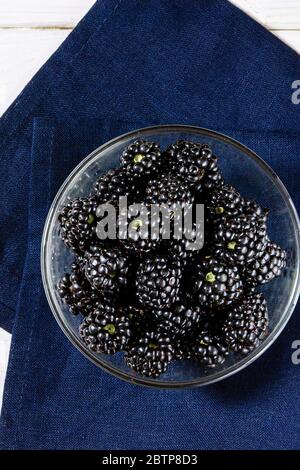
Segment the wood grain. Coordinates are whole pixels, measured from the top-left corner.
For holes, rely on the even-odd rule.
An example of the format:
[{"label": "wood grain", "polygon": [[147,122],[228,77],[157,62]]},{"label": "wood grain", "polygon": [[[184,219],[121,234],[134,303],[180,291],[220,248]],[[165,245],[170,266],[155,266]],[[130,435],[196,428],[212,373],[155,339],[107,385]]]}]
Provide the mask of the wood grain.
[{"label": "wood grain", "polygon": [[235,5],[242,9],[251,16],[269,29],[276,30],[289,30],[300,29],[300,0],[229,0]]},{"label": "wood grain", "polygon": [[69,31],[61,30],[0,30],[0,116],[8,106],[18,95],[26,84],[38,70],[47,59],[59,46],[69,33]]},{"label": "wood grain", "polygon": [[277,36],[284,42],[295,50],[300,54],[300,30],[277,30],[272,32]]},{"label": "wood grain", "polygon": [[[74,27],[96,0],[0,0],[0,27],[28,27],[32,26],[39,27]],[[300,0],[229,0],[235,5],[242,9],[270,29],[289,30],[300,29]]]},{"label": "wood grain", "polygon": [[2,393],[4,386],[5,379],[8,361],[11,339],[11,335],[2,329],[0,327],[0,408],[1,410],[2,400]]},{"label": "wood grain", "polygon": [[95,2],[95,0],[0,0],[0,27],[66,27],[73,28],[91,7]]}]

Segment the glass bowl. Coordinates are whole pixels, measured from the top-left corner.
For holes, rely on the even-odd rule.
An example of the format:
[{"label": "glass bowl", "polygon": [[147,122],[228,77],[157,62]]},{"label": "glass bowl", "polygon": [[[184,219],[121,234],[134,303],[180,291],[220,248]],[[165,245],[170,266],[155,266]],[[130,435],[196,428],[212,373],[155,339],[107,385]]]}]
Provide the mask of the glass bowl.
[{"label": "glass bowl", "polygon": [[[164,388],[176,388],[200,386],[221,380],[239,371],[254,361],[273,343],[285,326],[295,307],[299,293],[299,220],[292,201],[285,187],[273,170],[258,156],[240,143],[228,137],[213,131],[201,128],[177,125],[151,127],[137,130],[118,137],[99,147],[78,165],[65,181],[55,198],[49,212],[45,225],[42,242],[41,265],[44,287],[49,304],[58,323],[70,341],[89,359],[98,366],[118,377],[133,383]],[[246,357],[229,356],[223,364],[213,369],[205,368],[195,361],[177,361],[169,366],[168,372],[157,379],[144,378],[135,373],[124,364],[122,353],[111,356],[91,352],[80,340],[78,329],[80,319],[70,314],[67,308],[61,301],[56,291],[55,286],[60,277],[69,267],[72,261],[72,255],[60,239],[57,218],[60,208],[67,200],[88,194],[96,177],[119,165],[119,157],[124,148],[139,137],[160,143],[162,148],[179,139],[187,139],[209,144],[217,156],[226,181],[235,186],[245,197],[254,198],[263,206],[270,209],[268,228],[271,240],[285,248],[288,254],[287,267],[282,276],[264,286],[262,290],[267,300],[270,317],[270,333],[259,347]]]}]

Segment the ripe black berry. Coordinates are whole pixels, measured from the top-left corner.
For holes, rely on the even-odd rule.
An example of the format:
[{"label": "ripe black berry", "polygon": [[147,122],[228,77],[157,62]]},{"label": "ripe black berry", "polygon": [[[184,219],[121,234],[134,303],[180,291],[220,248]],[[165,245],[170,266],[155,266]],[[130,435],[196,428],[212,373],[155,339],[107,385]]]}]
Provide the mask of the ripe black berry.
[{"label": "ripe black berry", "polygon": [[120,223],[120,231],[122,235],[120,242],[128,252],[134,255],[144,255],[154,251],[158,248],[161,241],[160,238],[160,217],[158,213],[156,216],[151,217],[151,212],[146,205],[143,208],[143,213],[138,215],[137,216],[133,206],[127,211],[125,223]]},{"label": "ripe black berry", "polygon": [[204,230],[202,225],[194,222],[191,226],[187,225],[181,231],[181,238],[176,239],[174,229],[171,233],[171,238],[163,242],[166,250],[169,255],[178,259],[185,264],[192,259],[198,257],[203,247],[203,243],[205,239]]},{"label": "ripe black berry", "polygon": [[215,258],[211,257],[206,257],[196,265],[191,281],[191,285],[189,291],[189,295],[194,301],[194,302],[207,307],[226,307],[239,299],[243,292],[243,286],[237,267]]},{"label": "ripe black berry", "polygon": [[249,286],[254,287],[258,285],[264,284],[269,282],[275,278],[281,275],[282,271],[286,266],[286,252],[276,244],[269,242],[266,247],[265,251],[258,257],[246,266],[242,272],[242,276],[245,283]]},{"label": "ripe black berry", "polygon": [[206,366],[212,368],[223,363],[225,361],[225,357],[228,353],[228,348],[225,343],[223,343],[221,338],[215,334],[205,330],[200,332],[193,346],[193,352],[196,358],[202,363]]},{"label": "ripe black berry", "polygon": [[107,203],[118,204],[120,196],[127,196],[129,203],[139,202],[142,198],[142,191],[138,184],[129,177],[124,170],[118,168],[110,171],[99,178],[96,182],[94,188],[93,193],[97,198],[100,204]]},{"label": "ripe black berry", "polygon": [[83,315],[88,315],[95,307],[101,298],[98,292],[90,286],[89,282],[85,279],[84,275],[81,271],[79,265],[74,263],[72,269],[71,273],[67,273],[62,276],[57,285],[57,292],[65,304],[68,305],[70,312],[75,315],[80,313]]},{"label": "ripe black berry", "polygon": [[125,354],[125,361],[128,366],[142,375],[149,377],[157,377],[162,373],[166,372],[168,365],[174,357],[174,348],[172,345],[169,337],[152,331],[146,331]]},{"label": "ripe black berry", "polygon": [[242,214],[244,207],[244,201],[240,194],[237,192],[233,186],[226,185],[220,188],[216,188],[211,194],[207,202],[206,206],[210,220],[217,220],[224,217],[234,217]]},{"label": "ripe black berry", "polygon": [[155,179],[150,180],[146,188],[146,203],[151,204],[165,204],[169,207],[176,203],[181,206],[192,203],[194,199],[194,197],[190,188],[190,184],[183,179],[177,176],[168,174]]},{"label": "ripe black berry", "polygon": [[102,245],[98,246],[96,245],[90,247],[86,254],[85,273],[87,279],[94,288],[100,291],[108,291],[118,293],[128,285],[131,265],[128,257],[123,251],[116,247],[114,248],[106,248]]},{"label": "ripe black berry", "polygon": [[182,274],[181,262],[174,260],[170,260],[169,258],[156,256],[146,259],[140,266],[137,272],[136,279],[136,293],[139,303],[149,308],[162,308],[167,307],[179,300],[179,292]]},{"label": "ripe black berry", "polygon": [[222,185],[223,181],[221,173],[217,163],[217,157],[213,155],[212,151],[208,145],[185,141],[178,141],[174,144],[170,145],[167,151],[168,161],[171,172],[177,175],[179,174],[183,179],[191,184],[191,186],[198,190],[206,188],[207,189],[211,189]]},{"label": "ripe black berry", "polygon": [[85,250],[89,245],[93,237],[95,237],[95,232],[97,220],[96,219],[96,212],[98,203],[95,197],[88,198],[78,198],[70,201],[60,211],[58,218],[60,225],[60,236],[68,248],[70,248],[79,253]]},{"label": "ripe black berry", "polygon": [[268,326],[269,322],[267,306],[266,302],[262,294],[256,293],[252,293],[243,298],[243,301],[230,310],[222,328],[223,337],[230,349],[241,354],[247,354],[256,349],[268,333]]},{"label": "ripe black berry", "polygon": [[80,334],[83,341],[90,350],[98,353],[113,354],[125,348],[131,336],[130,321],[125,315],[119,315],[117,311],[114,307],[106,305],[100,305],[84,319],[80,327]]},{"label": "ripe black berry", "polygon": [[136,178],[148,178],[153,175],[158,174],[162,166],[162,161],[161,152],[158,144],[153,142],[149,142],[142,140],[137,140],[126,148],[122,154],[121,159],[121,164],[127,174]]},{"label": "ripe black berry", "polygon": [[242,215],[235,218],[226,218],[218,223],[215,228],[214,235],[214,244],[215,254],[221,259],[226,259],[238,265],[243,265],[250,262],[262,254],[266,247],[267,243],[267,233],[266,224],[264,218],[260,219],[249,215]]},{"label": "ripe black berry", "polygon": [[158,327],[161,331],[165,331],[173,336],[183,336],[189,333],[192,334],[195,330],[200,322],[202,318],[202,312],[200,307],[190,307],[181,303],[172,305],[169,309],[164,308],[155,310],[153,312],[158,322]]}]

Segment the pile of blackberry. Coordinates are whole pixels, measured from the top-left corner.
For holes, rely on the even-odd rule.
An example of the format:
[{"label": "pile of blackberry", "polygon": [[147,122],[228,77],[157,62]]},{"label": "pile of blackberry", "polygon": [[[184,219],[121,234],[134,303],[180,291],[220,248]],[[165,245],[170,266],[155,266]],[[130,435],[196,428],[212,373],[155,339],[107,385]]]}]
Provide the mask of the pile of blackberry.
[{"label": "pile of blackberry", "polygon": [[[120,166],[103,175],[95,181],[91,194],[65,202],[58,217],[61,239],[74,254],[74,261],[68,272],[64,273],[57,285],[57,292],[72,314],[81,315],[80,336],[86,347],[95,353],[112,354],[122,351],[126,365],[143,376],[155,378],[166,372],[172,362],[184,359],[197,361],[205,367],[219,367],[229,354],[247,355],[257,348],[268,334],[269,319],[266,300],[258,287],[281,275],[286,265],[286,253],[280,246],[269,239],[267,227],[268,211],[257,203],[242,196],[237,189],[224,181],[217,157],[207,144],[179,140],[163,151],[157,143],[139,140],[126,147],[120,157]],[[101,204],[112,204],[118,216],[123,215],[119,203],[119,196],[126,196],[129,204],[143,204],[144,217],[132,207],[128,211],[124,232],[118,232],[116,237],[100,238],[97,228],[102,216],[98,209]],[[175,234],[176,212],[174,208],[176,203],[184,212],[188,207],[194,211],[197,203],[203,203],[205,208],[204,244],[201,249],[190,249],[200,229],[194,220],[189,228]],[[159,212],[153,211],[153,205],[164,205],[170,216],[170,239],[165,239],[166,229]]]}]

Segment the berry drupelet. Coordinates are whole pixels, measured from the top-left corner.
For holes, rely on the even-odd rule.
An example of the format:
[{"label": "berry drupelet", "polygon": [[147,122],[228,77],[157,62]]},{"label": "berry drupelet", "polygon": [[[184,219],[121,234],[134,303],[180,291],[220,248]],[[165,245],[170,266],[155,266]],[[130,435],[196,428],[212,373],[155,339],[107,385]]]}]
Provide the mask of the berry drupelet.
[{"label": "berry drupelet", "polygon": [[160,148],[158,144],[153,142],[149,142],[142,140],[137,140],[129,145],[123,152],[121,158],[121,166],[129,177],[148,179],[150,176],[158,174],[162,167],[162,158]]},{"label": "berry drupelet", "polygon": [[80,313],[85,316],[89,314],[95,307],[100,300],[99,293],[94,289],[90,285],[82,273],[78,264],[74,263],[72,266],[72,272],[64,274],[59,281],[56,288],[59,295],[65,304],[68,305],[70,312],[75,315]]},{"label": "berry drupelet", "polygon": [[174,348],[169,337],[163,334],[153,331],[146,331],[140,338],[135,341],[131,347],[130,346],[125,354],[125,361],[128,366],[144,376],[155,378],[166,371],[169,364],[172,360],[174,356]]},{"label": "berry drupelet", "polygon": [[96,212],[98,204],[97,200],[94,196],[89,198],[79,198],[69,201],[61,210],[58,217],[60,228],[60,235],[66,246],[78,253],[83,252],[89,245],[91,241],[95,236],[96,222]]},{"label": "berry drupelet", "polygon": [[95,245],[90,247],[85,256],[85,273],[86,277],[92,286],[96,289],[103,292],[108,291],[117,294],[128,285],[130,275],[131,263],[127,255],[123,251],[117,247],[111,248],[105,248],[104,245]]},{"label": "berry drupelet", "polygon": [[117,309],[111,306],[99,304],[97,308],[88,315],[83,321],[80,327],[80,335],[84,343],[93,352],[109,354],[114,354],[118,351],[124,350],[128,343],[131,336],[130,321],[128,317],[117,311]]},{"label": "berry drupelet", "polygon": [[237,267],[215,258],[208,256],[198,263],[196,264],[194,272],[192,276],[191,286],[189,290],[188,296],[197,304],[211,308],[221,308],[226,307],[239,299],[243,292],[243,286]]},{"label": "berry drupelet", "polygon": [[266,302],[262,294],[258,293],[252,293],[243,298],[242,302],[232,308],[224,322],[222,329],[223,338],[228,346],[232,351],[246,355],[258,347],[261,342],[268,335],[268,326],[269,322],[267,306]]},{"label": "berry drupelet", "polygon": [[286,252],[281,247],[274,243],[269,242],[264,252],[258,257],[246,266],[242,272],[242,276],[245,283],[249,286],[254,287],[258,285],[265,284],[269,282],[275,278],[281,275],[282,271],[286,266]]},{"label": "berry drupelet", "polygon": [[179,293],[182,274],[182,267],[180,262],[176,260],[161,256],[154,257],[148,258],[139,266],[136,277],[136,293],[138,302],[148,308],[163,308],[168,307],[179,300]]}]

